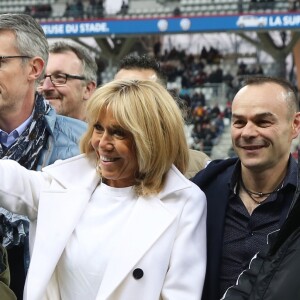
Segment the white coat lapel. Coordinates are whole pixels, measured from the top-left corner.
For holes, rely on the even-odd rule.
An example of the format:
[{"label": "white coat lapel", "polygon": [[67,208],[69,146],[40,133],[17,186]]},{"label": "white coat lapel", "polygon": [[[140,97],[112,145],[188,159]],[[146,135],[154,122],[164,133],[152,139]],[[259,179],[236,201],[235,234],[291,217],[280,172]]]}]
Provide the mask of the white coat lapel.
[{"label": "white coat lapel", "polygon": [[[90,197],[90,191],[85,189],[75,189],[71,191],[61,191],[60,193],[44,192],[40,200],[39,207],[39,215],[37,225],[36,236],[27,281],[27,290],[32,291],[35,295],[39,290],[41,296],[45,290],[48,282],[63,251],[69,238],[73,231]],[[43,297],[33,296],[28,294],[27,299],[40,299]]]},{"label": "white coat lapel", "polygon": [[[117,287],[128,274],[137,262],[142,258],[145,253],[156,241],[175,219],[176,215],[166,209],[159,198],[154,197],[146,199],[141,196],[137,201],[137,202],[133,212],[124,228],[120,242],[116,248],[109,261],[99,290],[97,300],[107,299],[109,296]],[[123,255],[131,253],[125,257]]]},{"label": "white coat lapel", "polygon": [[91,162],[86,159],[82,156],[64,161],[60,164],[53,165],[45,168],[44,172],[48,173],[54,179],[50,189],[42,193],[39,202],[37,226],[31,261],[27,279],[27,290],[33,295],[27,294],[27,299],[42,299],[42,295],[45,291],[47,285],[55,269],[57,263],[66,245],[69,238],[83,213],[92,193],[96,187],[99,179]]}]

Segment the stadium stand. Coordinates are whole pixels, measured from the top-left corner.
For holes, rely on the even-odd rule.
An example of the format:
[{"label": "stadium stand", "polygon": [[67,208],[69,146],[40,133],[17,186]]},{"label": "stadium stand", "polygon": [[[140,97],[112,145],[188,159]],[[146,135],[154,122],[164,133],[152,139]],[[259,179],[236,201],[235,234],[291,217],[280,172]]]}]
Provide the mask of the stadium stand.
[{"label": "stadium stand", "polygon": [[[0,2],[0,13],[29,13],[33,15],[34,15],[36,11],[40,10],[41,14],[37,17],[51,17],[51,13],[52,7],[56,0],[43,0],[39,1],[31,0],[11,0],[7,1],[5,0]],[[41,13],[45,12],[45,14],[44,15]]]},{"label": "stadium stand", "polygon": [[[136,18],[159,17],[182,16],[210,15],[217,14],[225,14],[250,13],[277,12],[284,12],[295,9],[298,9],[297,6],[293,7],[289,1],[277,0],[262,1],[242,0],[217,0],[213,1],[207,0],[178,0],[174,1],[162,0],[131,0],[125,10],[120,7],[120,11],[115,15],[105,11],[105,0],[103,3],[103,9],[96,8],[91,8],[90,1],[86,0],[82,1],[71,1],[69,6],[67,0],[43,0],[39,1],[33,0],[5,0],[0,2],[0,13],[15,12],[25,12],[33,14],[36,18],[43,19],[51,19],[58,20],[62,18],[66,18],[71,20],[75,19],[102,18]],[[68,14],[68,7],[71,8],[71,14]]]}]

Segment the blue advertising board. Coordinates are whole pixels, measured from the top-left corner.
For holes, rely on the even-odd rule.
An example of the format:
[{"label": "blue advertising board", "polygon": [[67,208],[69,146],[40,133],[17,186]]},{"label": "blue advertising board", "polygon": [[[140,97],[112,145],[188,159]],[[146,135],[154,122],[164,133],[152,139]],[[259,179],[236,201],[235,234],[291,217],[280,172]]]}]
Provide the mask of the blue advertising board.
[{"label": "blue advertising board", "polygon": [[108,19],[65,22],[43,22],[41,24],[45,33],[48,38],[55,37],[64,37],[68,36],[72,37],[79,36],[124,35],[159,34],[186,33],[207,32],[246,31],[269,30],[300,30],[300,14],[290,13],[286,14],[264,14],[234,15],[190,17],[151,18],[143,19]]}]

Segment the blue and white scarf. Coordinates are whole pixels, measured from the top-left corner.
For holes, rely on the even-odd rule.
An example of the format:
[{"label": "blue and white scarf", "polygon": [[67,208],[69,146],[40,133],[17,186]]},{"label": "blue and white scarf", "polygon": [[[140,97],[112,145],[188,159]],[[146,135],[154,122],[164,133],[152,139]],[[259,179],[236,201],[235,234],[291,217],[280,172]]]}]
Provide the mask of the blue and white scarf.
[{"label": "blue and white scarf", "polygon": [[[33,118],[31,122],[19,137],[10,147],[6,149],[0,144],[0,159],[11,159],[16,161],[26,168],[34,171],[37,167],[40,155],[47,142],[49,134],[46,128],[44,118],[51,108],[49,104],[44,99],[44,98],[36,92],[35,105],[33,114]],[[9,248],[24,242],[25,237],[28,233],[29,229],[29,221],[27,217],[10,212],[0,207],[0,235],[3,239],[2,242],[3,246]]]}]

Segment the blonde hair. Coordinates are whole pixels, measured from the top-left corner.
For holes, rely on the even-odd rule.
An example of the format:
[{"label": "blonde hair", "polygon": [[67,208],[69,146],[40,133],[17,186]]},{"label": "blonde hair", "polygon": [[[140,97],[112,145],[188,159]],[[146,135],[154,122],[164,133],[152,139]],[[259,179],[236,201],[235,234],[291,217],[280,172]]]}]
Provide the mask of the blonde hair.
[{"label": "blonde hair", "polygon": [[81,141],[81,151],[88,155],[95,152],[90,142],[94,129],[94,125],[98,122],[100,114],[109,109],[121,127],[130,132],[133,136],[139,169],[136,178],[136,182],[135,189],[139,195],[155,194],[161,191],[165,180],[165,176],[173,163],[184,174],[188,163],[188,148],[184,131],[184,121],[179,108],[173,98],[163,86],[158,83],[151,81],[127,80],[115,80],[97,89],[89,100],[87,107],[87,115],[88,129]]}]

